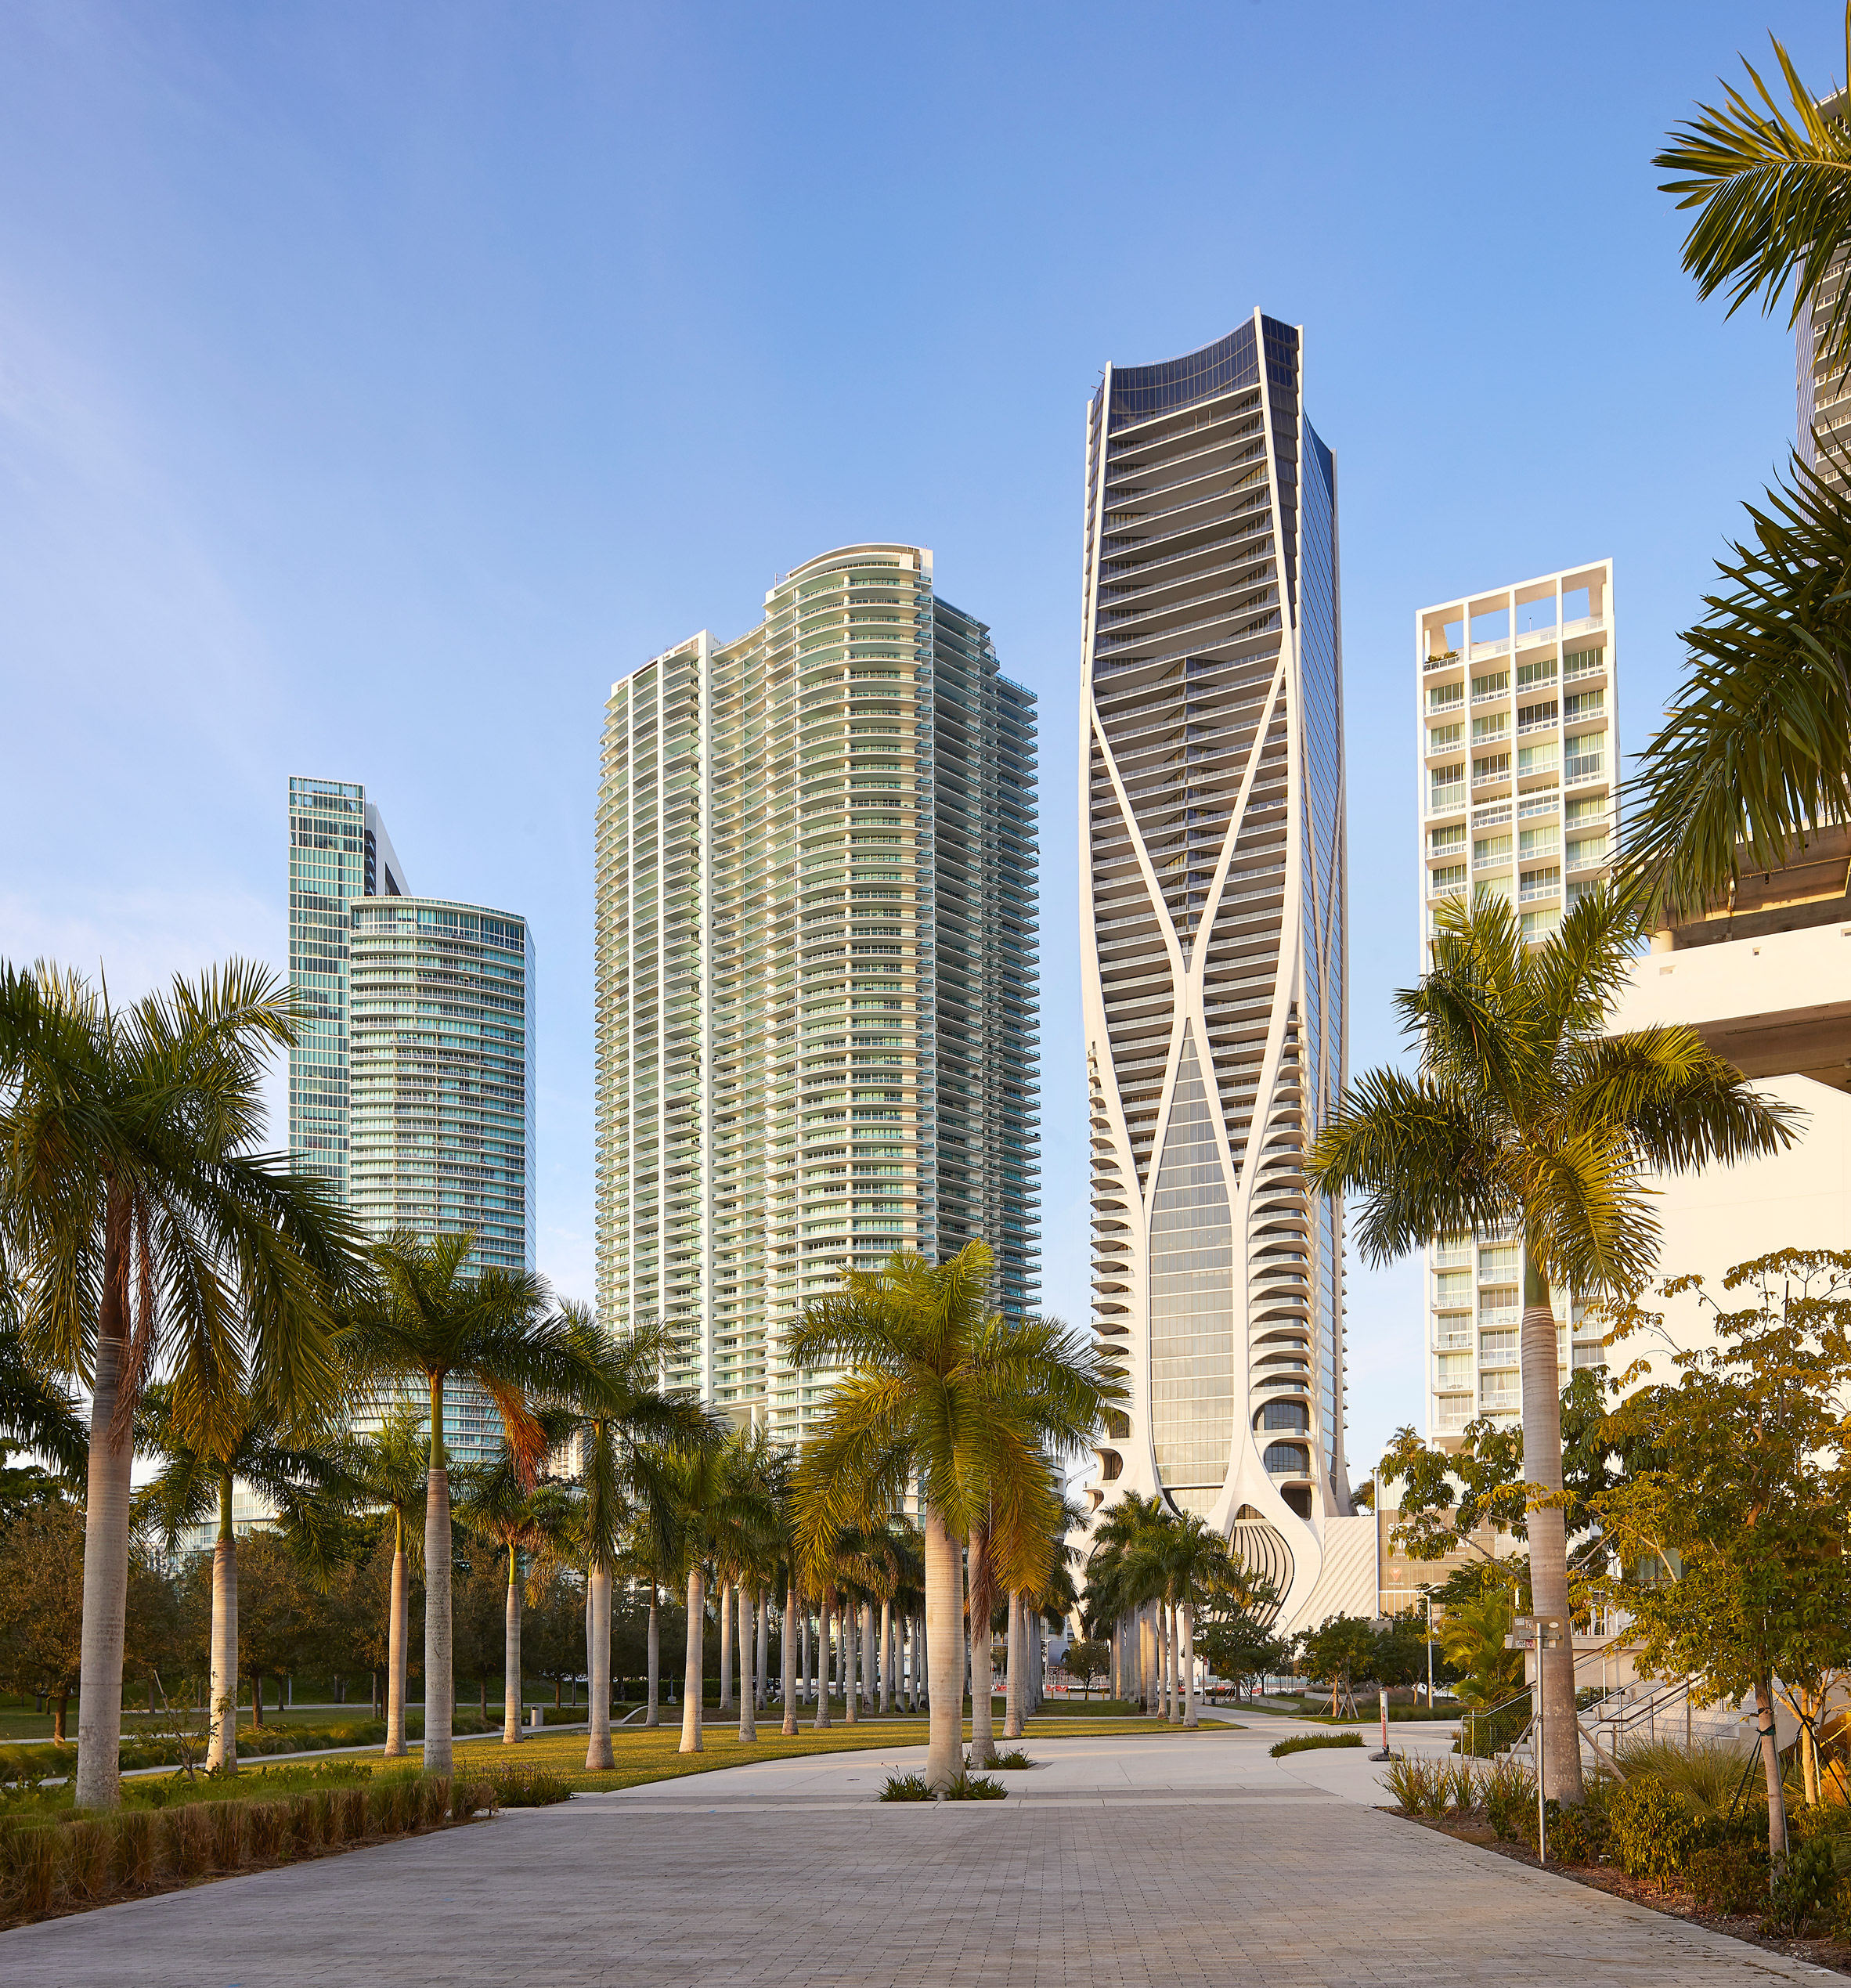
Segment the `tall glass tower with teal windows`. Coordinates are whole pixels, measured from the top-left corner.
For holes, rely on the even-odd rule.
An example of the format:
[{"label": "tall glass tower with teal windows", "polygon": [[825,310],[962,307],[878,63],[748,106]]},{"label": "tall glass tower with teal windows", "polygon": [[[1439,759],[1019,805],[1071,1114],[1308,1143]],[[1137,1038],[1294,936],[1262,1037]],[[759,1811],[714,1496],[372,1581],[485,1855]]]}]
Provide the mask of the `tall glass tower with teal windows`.
[{"label": "tall glass tower with teal windows", "polygon": [[[535,1268],[534,952],[526,921],[516,914],[412,894],[378,811],[359,785],[294,778],[290,781],[290,984],[301,1019],[290,1064],[290,1146],[294,1164],[326,1174],[370,1235],[473,1233],[472,1265],[521,1270]],[[487,1459],[500,1441],[500,1423],[485,1394],[453,1384],[447,1392],[445,1440],[459,1460]]]},{"label": "tall glass tower with teal windows", "polygon": [[1034,695],[1001,675],[987,627],[938,596],[929,550],[868,543],[817,557],[778,579],[758,626],[730,643],[701,633],[616,682],[605,709],[597,829],[597,1278],[600,1316],[618,1331],[662,1321],[673,1334],[673,1376],[734,1418],[795,1443],[827,1397],[828,1376],[792,1369],[782,1346],[804,1304],[904,1247],[936,1260],[981,1237],[995,1254],[992,1301],[1014,1313],[1032,1308],[1038,1284],[1036,731]]},{"label": "tall glass tower with teal windows", "polygon": [[1341,657],[1335,460],[1304,413],[1303,330],[1256,313],[1225,338],[1179,359],[1136,368],[1109,366],[1087,412],[1081,756],[1082,989],[1091,1109],[1095,1331],[1124,1366],[1131,1398],[1101,1443],[1090,1499],[1096,1511],[1132,1490],[1202,1515],[1279,1587],[1287,1622],[1315,1621],[1330,1524],[1351,1510],[1344,1448],[1343,1210],[1308,1189],[1303,1156],[1345,1081],[1347,945]]}]

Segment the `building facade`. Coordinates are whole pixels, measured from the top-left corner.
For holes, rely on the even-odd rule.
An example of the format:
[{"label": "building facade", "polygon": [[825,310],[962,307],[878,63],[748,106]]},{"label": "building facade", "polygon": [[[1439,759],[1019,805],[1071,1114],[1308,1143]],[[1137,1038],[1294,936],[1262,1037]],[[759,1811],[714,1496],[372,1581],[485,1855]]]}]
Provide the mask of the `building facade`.
[{"label": "building facade", "polygon": [[1083,597],[1081,947],[1093,1160],[1095,1330],[1124,1367],[1130,1397],[1101,1445],[1090,1496],[1096,1511],[1131,1490],[1203,1514],[1280,1587],[1286,1622],[1313,1619],[1339,1529],[1353,1521],[1344,1448],[1343,1211],[1307,1188],[1302,1155],[1338,1101],[1347,1072],[1347,893],[1337,511],[1335,460],[1304,413],[1302,330],[1256,313],[1226,338],[1173,362],[1107,370],[1088,410]]},{"label": "building facade", "polygon": [[[1445,903],[1497,895],[1513,905],[1526,940],[1545,940],[1573,905],[1611,875],[1617,841],[1618,715],[1612,562],[1608,559],[1418,610],[1414,673],[1419,783],[1420,971],[1427,970],[1437,915]],[[1521,1420],[1521,1238],[1512,1230],[1438,1239],[1425,1253],[1429,1438],[1445,1443],[1481,1415],[1514,1427]],[[1602,1363],[1599,1322],[1583,1301],[1557,1293],[1560,1369]]]},{"label": "building facade", "polygon": [[1036,734],[1034,696],[1001,675],[987,627],[937,597],[929,550],[873,543],[824,554],[782,577],[767,595],[763,621],[732,643],[702,633],[616,682],[606,706],[597,828],[597,1290],[600,1318],[619,1332],[661,1321],[673,1334],[673,1377],[735,1417],[799,1441],[827,1389],[827,1377],[792,1369],[781,1347],[806,1303],[835,1290],[844,1268],[876,1268],[897,1247],[937,1259],[980,1237],[996,1254],[993,1301],[1012,1312],[1030,1308],[1038,1286]]},{"label": "building facade", "polygon": [[[358,784],[291,778],[290,982],[300,1019],[289,1064],[291,1164],[324,1174],[370,1236],[474,1234],[471,1266],[532,1271],[536,1266],[532,939],[518,915],[412,895],[378,811]],[[446,1391],[445,1441],[458,1460],[486,1460],[500,1444],[500,1421],[487,1395],[471,1385],[452,1381]],[[356,1427],[376,1420],[375,1403],[355,1413]]]}]

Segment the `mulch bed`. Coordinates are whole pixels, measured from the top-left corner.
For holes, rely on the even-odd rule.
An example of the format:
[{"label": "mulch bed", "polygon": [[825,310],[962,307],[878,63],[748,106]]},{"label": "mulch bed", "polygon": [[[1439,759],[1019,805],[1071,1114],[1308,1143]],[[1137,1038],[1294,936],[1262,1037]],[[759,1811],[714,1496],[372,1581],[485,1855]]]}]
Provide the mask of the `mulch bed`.
[{"label": "mulch bed", "polygon": [[[1807,1964],[1851,1975],[1851,1946],[1830,1939],[1780,1938],[1762,1933],[1755,1916],[1730,1917],[1698,1911],[1688,1892],[1660,1892],[1654,1884],[1629,1878],[1611,1866],[1568,1866],[1551,1859],[1546,1868],[1552,1873],[1644,1907],[1658,1911]],[[1499,1838],[1487,1824],[1448,1820],[1386,1806],[1382,1812],[1492,1852],[1533,1869],[1542,1868],[1535,1854],[1524,1843]]]}]

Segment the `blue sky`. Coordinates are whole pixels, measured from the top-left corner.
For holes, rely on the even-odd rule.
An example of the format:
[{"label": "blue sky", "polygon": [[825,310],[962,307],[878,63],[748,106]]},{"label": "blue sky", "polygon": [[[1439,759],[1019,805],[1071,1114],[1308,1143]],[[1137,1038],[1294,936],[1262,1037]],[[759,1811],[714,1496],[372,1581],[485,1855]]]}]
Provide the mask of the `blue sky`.
[{"label": "blue sky", "polygon": [[[840,542],[887,537],[931,545],[944,595],[991,623],[1005,669],[1041,695],[1046,1301],[1074,1320],[1086,1312],[1083,1113],[1075,978],[1076,725],[1082,409],[1102,364],[1164,359],[1218,337],[1255,306],[1306,327],[1308,409],[1339,457],[1350,803],[1353,1069],[1395,1053],[1387,998],[1414,969],[1411,612],[1426,602],[1611,553],[1616,572],[1624,743],[1636,749],[1676,678],[1677,644],[1739,505],[1784,460],[1795,413],[1785,326],[1699,305],[1678,265],[1679,224],[1647,162],[1661,132],[1774,30],[1820,83],[1843,59],[1830,5],[1219,5],[897,8],[324,4],[124,5],[9,0],[0,16],[0,953],[108,966],[117,993],[233,951],[286,962],[286,779],[295,771],[365,781],[418,888],[525,912],[540,947],[540,1264],[571,1294],[592,1286],[591,832],[600,708],[613,677],[695,629],[744,630],[775,573]],[[1395,1423],[1421,1413],[1417,1275],[1351,1265],[1351,1456],[1366,1467]]]}]

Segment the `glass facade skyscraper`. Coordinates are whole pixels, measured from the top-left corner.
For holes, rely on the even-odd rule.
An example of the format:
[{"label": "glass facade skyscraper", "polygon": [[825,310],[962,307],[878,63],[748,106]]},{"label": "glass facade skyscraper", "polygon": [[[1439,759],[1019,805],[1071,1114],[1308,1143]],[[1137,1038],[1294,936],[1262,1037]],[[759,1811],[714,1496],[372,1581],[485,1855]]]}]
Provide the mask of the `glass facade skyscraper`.
[{"label": "glass facade skyscraper", "polygon": [[987,627],[936,596],[929,550],[875,543],[832,551],[785,575],[767,595],[764,619],[734,642],[699,634],[618,681],[606,705],[597,830],[597,1280],[600,1316],[618,1331],[663,1320],[674,1333],[673,1376],[735,1417],[799,1440],[828,1378],[791,1369],[781,1346],[806,1302],[835,1289],[844,1267],[877,1268],[899,1246],[937,1259],[980,1236],[996,1252],[994,1301],[1015,1312],[1032,1306],[1038,1279],[1035,700],[1001,674]]},{"label": "glass facade skyscraper", "polygon": [[[525,921],[516,915],[412,895],[379,812],[358,784],[291,778],[290,982],[300,1019],[289,1064],[291,1164],[325,1174],[370,1236],[473,1233],[472,1265],[530,1270],[535,1267],[533,948]],[[489,1458],[500,1442],[500,1422],[487,1396],[471,1386],[453,1382],[446,1391],[445,1441],[460,1462]]]},{"label": "glass facade skyscraper", "polygon": [[1302,331],[1257,313],[1228,337],[1179,359],[1142,367],[1109,366],[1088,411],[1083,612],[1081,945],[1093,1161],[1095,1330],[1124,1366],[1131,1396],[1102,1441],[1089,1496],[1096,1510],[1131,1490],[1200,1514],[1281,1585],[1288,1619],[1301,1619],[1318,1586],[1328,1524],[1351,1511],[1344,1443],[1343,1210],[1307,1188],[1303,1153],[1337,1102],[1345,1078],[1347,944],[1341,650],[1335,460],[1304,413]]}]

